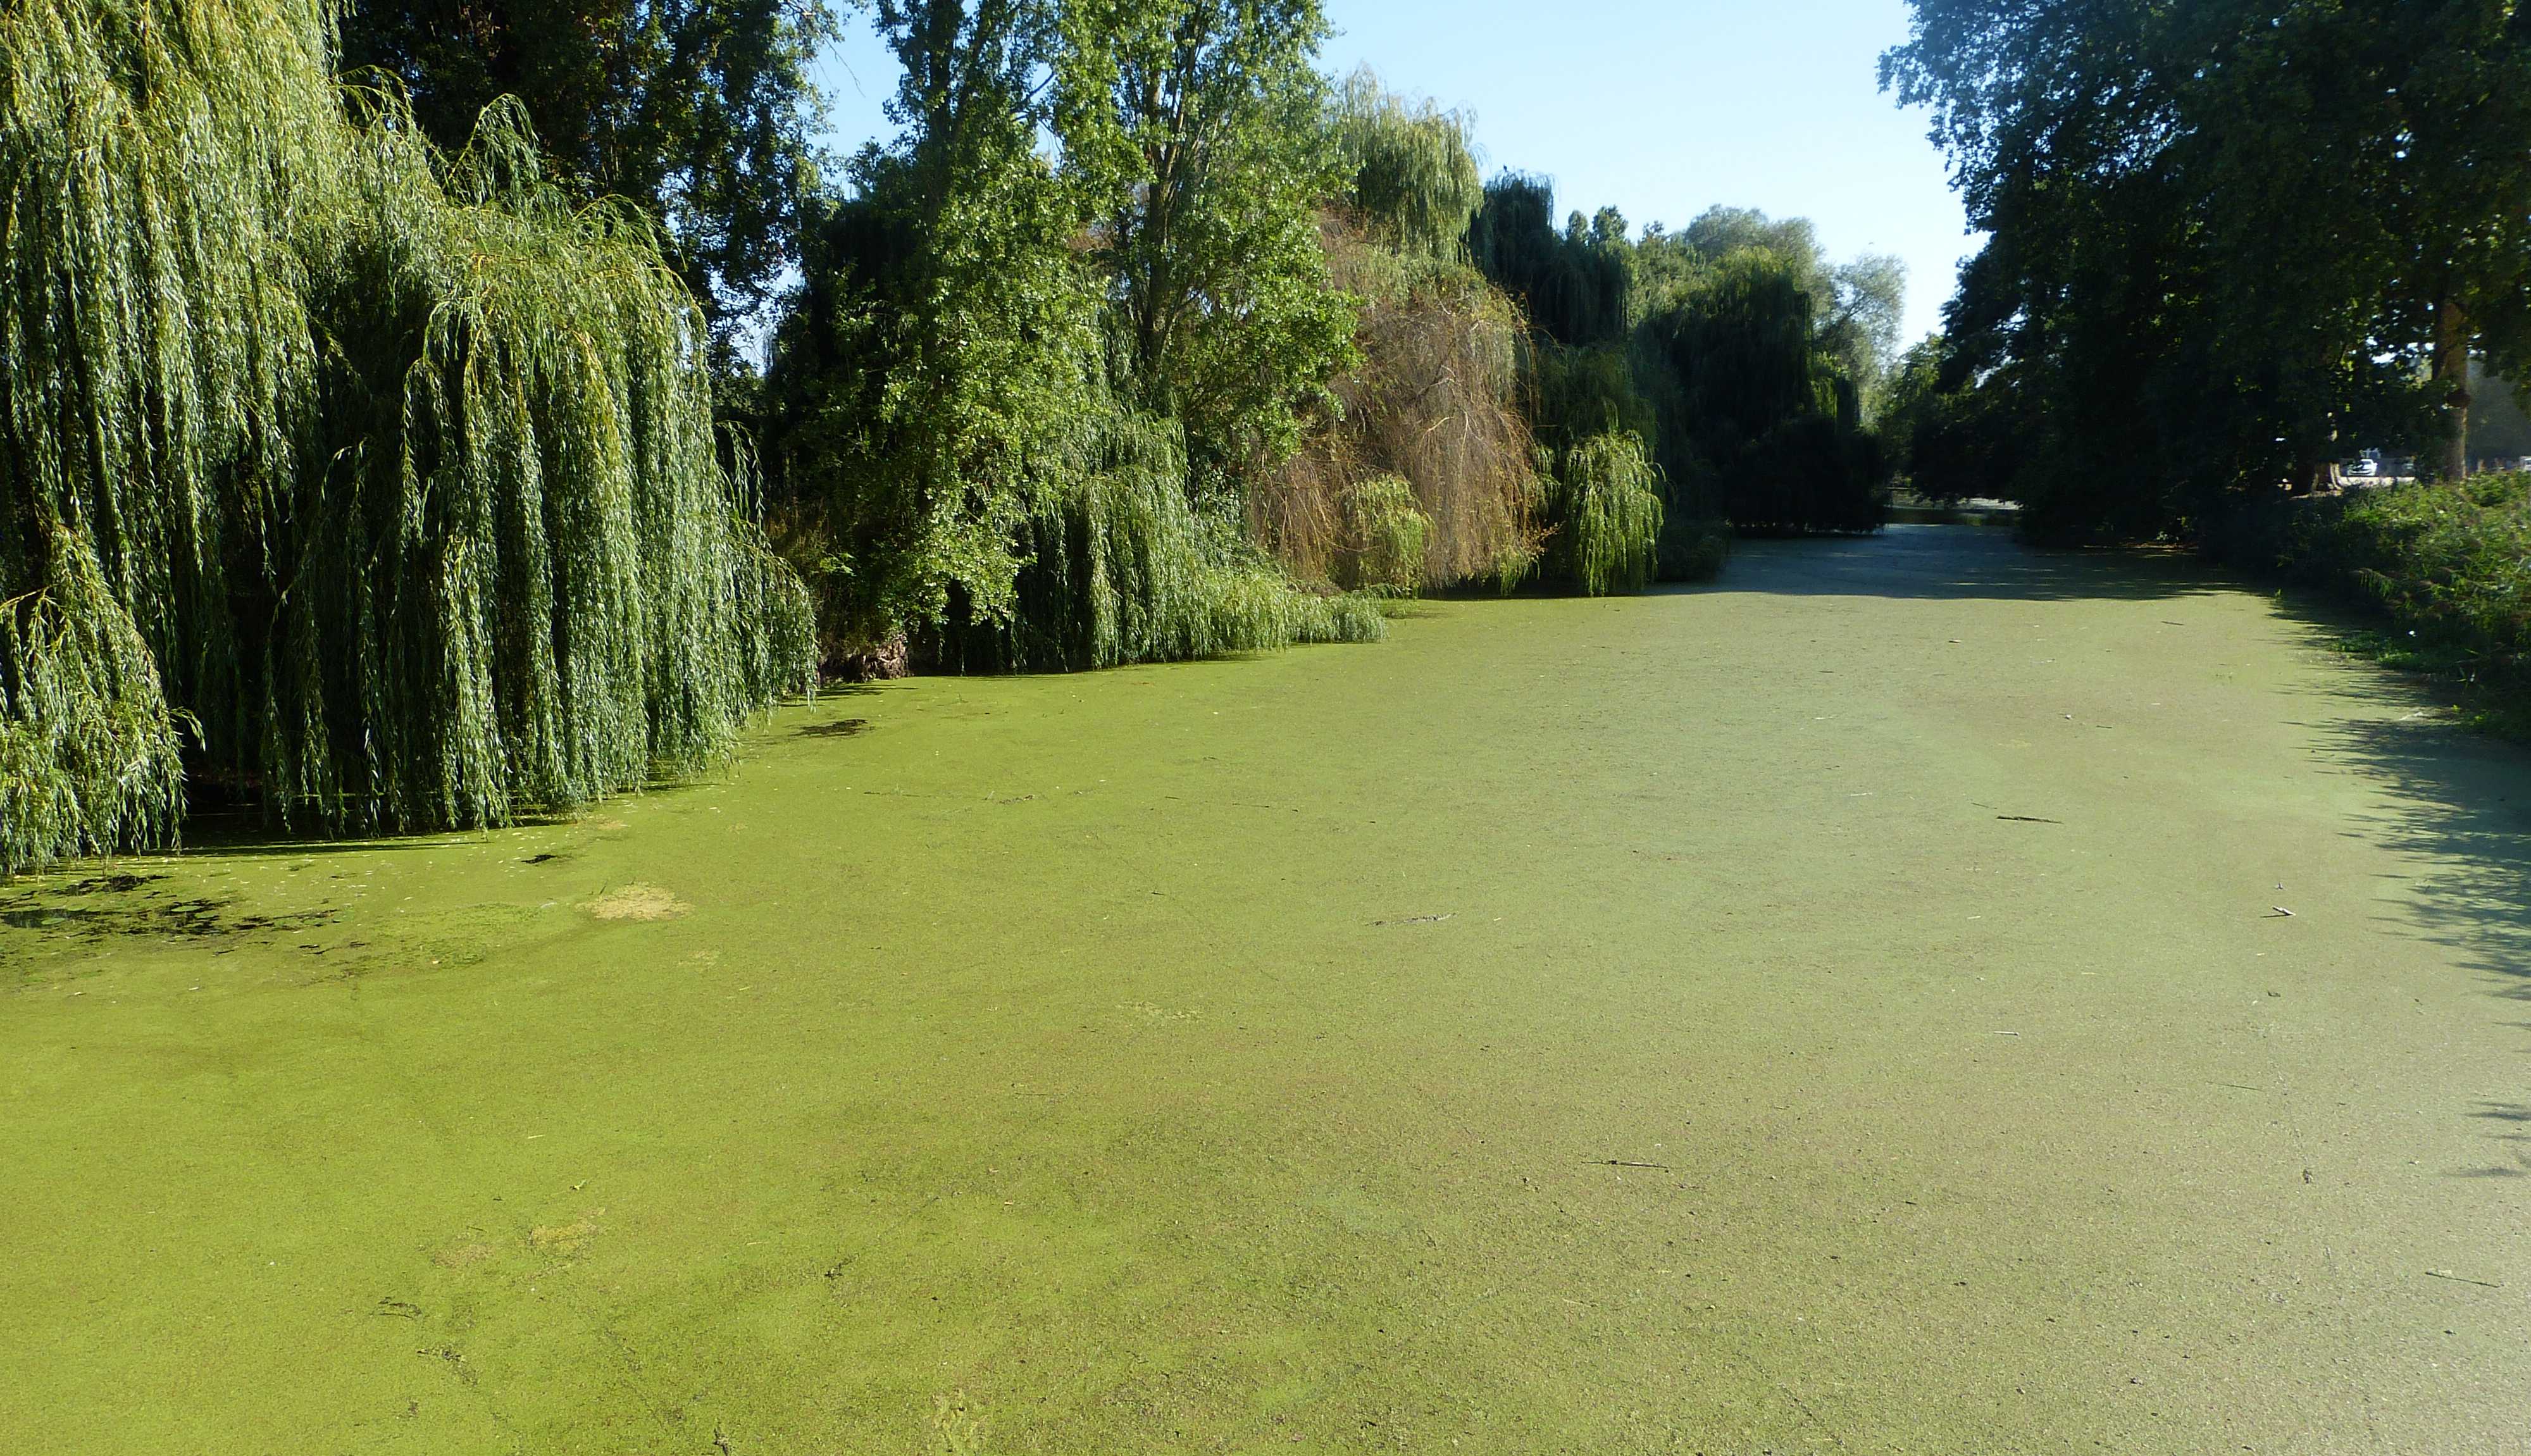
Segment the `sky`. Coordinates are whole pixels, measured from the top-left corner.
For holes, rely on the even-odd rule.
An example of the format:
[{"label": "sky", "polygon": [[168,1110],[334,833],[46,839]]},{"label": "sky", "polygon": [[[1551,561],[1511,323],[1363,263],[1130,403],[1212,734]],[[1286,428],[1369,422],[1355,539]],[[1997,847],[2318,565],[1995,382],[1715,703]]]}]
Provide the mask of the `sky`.
[{"label": "sky", "polygon": [[[1325,0],[1334,34],[1322,61],[1332,75],[1369,63],[1390,88],[1469,111],[1487,174],[1508,167],[1551,178],[1561,211],[1614,205],[1637,227],[1656,220],[1677,227],[1715,203],[1812,218],[1830,256],[1891,252],[1909,266],[1905,339],[1934,331],[1960,260],[1977,249],[1920,112],[1903,111],[1878,87],[1877,57],[1907,34],[1905,0]],[[826,143],[839,155],[892,132],[879,108],[897,80],[892,60],[858,15],[820,69],[832,120]]]}]

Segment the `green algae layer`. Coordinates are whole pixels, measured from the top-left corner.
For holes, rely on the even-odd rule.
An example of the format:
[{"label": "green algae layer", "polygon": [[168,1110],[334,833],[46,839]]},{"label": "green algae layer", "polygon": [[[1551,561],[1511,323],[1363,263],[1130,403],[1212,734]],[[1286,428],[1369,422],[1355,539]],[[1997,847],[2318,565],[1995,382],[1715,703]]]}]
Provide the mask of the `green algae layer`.
[{"label": "green algae layer", "polygon": [[1415,607],[1386,644],[1078,677],[905,681],[780,715],[730,779],[619,803],[573,824],[350,848],[219,847],[0,885],[0,1424],[14,1452],[977,1453],[1445,1450],[1499,1452],[2520,1452],[2531,1423],[2531,759],[2468,736],[2272,602],[2172,565],[2024,555],[1995,532],[1920,526],[1867,540],[1749,547],[1720,588],[1632,598],[1445,602]]}]

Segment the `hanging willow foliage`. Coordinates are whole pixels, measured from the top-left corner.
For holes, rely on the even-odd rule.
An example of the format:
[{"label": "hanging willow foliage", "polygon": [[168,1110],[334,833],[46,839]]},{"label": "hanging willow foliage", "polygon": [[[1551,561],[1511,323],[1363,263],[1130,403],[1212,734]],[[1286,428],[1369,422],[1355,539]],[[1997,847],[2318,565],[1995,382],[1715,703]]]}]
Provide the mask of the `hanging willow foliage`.
[{"label": "hanging willow foliage", "polygon": [[67,854],[169,843],[184,787],[173,724],[192,719],[196,771],[256,798],[285,822],[353,830],[478,825],[584,802],[723,754],[747,711],[805,682],[812,643],[805,593],[744,520],[714,449],[701,320],[644,221],[626,208],[570,209],[537,176],[534,147],[516,107],[494,108],[462,157],[435,154],[393,95],[340,91],[330,78],[331,13],[319,0],[0,0],[0,872]]},{"label": "hanging willow foliage", "polygon": [[[1362,301],[1355,338],[1361,362],[1329,385],[1338,408],[1317,421],[1293,459],[1251,493],[1251,531],[1299,576],[1341,585],[1438,589],[1479,580],[1507,585],[1525,576],[1537,560],[1539,488],[1531,431],[1522,415],[1519,382],[1520,317],[1511,303],[1472,268],[1381,247],[1331,218],[1322,232],[1335,285]],[[1364,485],[1384,476],[1401,477],[1412,486],[1412,506],[1428,523],[1419,580],[1394,581],[1364,567],[1380,549],[1364,528],[1367,503],[1355,499]]]},{"label": "hanging willow foliage", "polygon": [[1301,589],[1243,536],[1235,521],[1201,518],[1187,502],[1188,460],[1183,430],[1174,422],[1112,407],[1090,411],[1068,426],[1065,446],[1048,467],[1014,542],[1023,559],[1008,615],[943,634],[931,656],[961,670],[1072,671],[1278,648],[1298,643],[1378,641],[1386,625],[1376,604],[1359,595],[1320,596]]},{"label": "hanging willow foliage", "polygon": [[1367,66],[1349,76],[1333,100],[1329,121],[1349,178],[1344,204],[1361,230],[1385,247],[1446,262],[1467,261],[1469,225],[1485,199],[1485,190],[1468,138],[1469,122],[1463,114],[1389,93]]},{"label": "hanging willow foliage", "polygon": [[1612,431],[1588,437],[1557,455],[1553,494],[1554,533],[1550,540],[1547,564],[1549,574],[1591,596],[1643,590],[1654,577],[1663,518],[1659,470],[1650,462],[1640,438],[1631,432]]}]

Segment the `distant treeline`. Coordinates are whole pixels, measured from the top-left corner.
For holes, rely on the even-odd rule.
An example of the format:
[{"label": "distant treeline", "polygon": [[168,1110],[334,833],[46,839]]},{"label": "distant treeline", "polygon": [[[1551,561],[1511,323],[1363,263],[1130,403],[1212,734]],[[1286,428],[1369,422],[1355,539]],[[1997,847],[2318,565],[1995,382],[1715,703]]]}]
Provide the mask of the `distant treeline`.
[{"label": "distant treeline", "polygon": [[498,823],[600,797],[721,756],[750,712],[828,672],[1080,668],[1379,635],[1382,596],[1466,587],[1612,592],[1715,570],[1730,532],[1871,529],[1883,459],[1870,425],[1901,298],[1894,262],[1829,266],[1805,223],[1715,209],[1678,233],[1555,213],[1543,181],[1479,175],[1463,116],[1317,70],[1325,24],[1315,0],[869,0],[861,9],[903,64],[890,140],[823,169],[809,65],[838,23],[816,0],[526,0],[489,10],[453,0],[9,0],[0,6],[0,177],[10,219],[0,310],[0,869],[171,842],[190,799],[216,794],[297,828],[355,833]]},{"label": "distant treeline", "polygon": [[1882,473],[1863,410],[1893,338],[1903,280],[1887,259],[1832,270],[1805,224],[1716,211],[1682,235],[1632,240],[1613,213],[1556,228],[1546,184],[1512,174],[1483,187],[1463,116],[1389,93],[1366,72],[1332,87],[1315,68],[1324,24],[1315,0],[1065,0],[1041,5],[874,5],[872,16],[905,69],[890,114],[902,134],[860,152],[803,239],[802,286],[780,310],[757,417],[777,538],[814,587],[832,662],[1061,668],[1376,633],[1379,617],[1340,595],[1524,584],[1600,593],[1715,571],[1731,523],[1767,530],[1871,529]]}]

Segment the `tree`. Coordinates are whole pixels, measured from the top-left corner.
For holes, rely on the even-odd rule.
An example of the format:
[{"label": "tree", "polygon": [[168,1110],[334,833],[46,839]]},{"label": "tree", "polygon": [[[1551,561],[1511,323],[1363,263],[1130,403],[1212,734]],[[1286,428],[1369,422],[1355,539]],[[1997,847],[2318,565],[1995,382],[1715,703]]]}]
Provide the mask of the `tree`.
[{"label": "tree", "polygon": [[1611,211],[1598,236],[1576,213],[1560,233],[1553,223],[1553,187],[1544,178],[1506,171],[1487,186],[1484,204],[1471,227],[1471,252],[1480,269],[1525,307],[1534,327],[1549,340],[1569,346],[1611,345],[1623,340],[1634,321],[1636,287],[1633,250],[1627,246],[1622,219]]},{"label": "tree", "polygon": [[0,315],[0,873],[61,856],[166,844],[183,814],[186,785],[210,781],[293,826],[368,831],[485,825],[587,801],[723,756],[748,714],[800,684],[808,664],[808,604],[796,578],[769,554],[717,460],[700,316],[638,215],[622,205],[575,206],[545,184],[516,106],[491,107],[461,154],[439,154],[392,95],[337,87],[322,0],[34,0],[0,11],[0,214],[10,219]]},{"label": "tree", "polygon": [[397,79],[426,136],[447,151],[464,147],[483,110],[501,96],[517,97],[565,184],[582,196],[619,196],[638,203],[665,228],[671,259],[706,309],[723,354],[769,299],[796,258],[797,235],[819,182],[813,139],[819,125],[818,99],[808,75],[817,47],[836,32],[827,0],[604,0],[565,5],[556,0],[357,0],[340,18],[341,65],[348,73],[374,67]]},{"label": "tree", "polygon": [[777,331],[766,385],[773,420],[767,455],[821,597],[827,638],[846,651],[871,649],[951,612],[953,592],[966,612],[988,617],[1006,611],[1019,566],[1011,533],[1028,507],[1032,473],[1045,468],[1067,423],[1095,408],[1099,290],[1072,244],[1108,191],[1097,178],[1059,171],[1039,153],[1039,129],[1053,122],[1051,75],[1060,33],[1054,7],[1035,0],[875,0],[872,18],[905,68],[888,115],[903,131],[891,147],[868,146],[848,166],[854,195],[833,204],[806,241],[802,284]]},{"label": "tree", "polygon": [[1139,409],[1181,420],[1198,473],[1230,481],[1279,463],[1299,442],[1301,410],[1351,358],[1352,308],[1328,287],[1317,209],[1345,184],[1342,157],[1324,121],[1326,86],[1313,65],[1325,26],[1317,0],[1079,0],[1068,8],[1058,135],[1068,165],[1116,182],[1094,234],[1098,258],[1112,280],[1114,376]]},{"label": "tree", "polygon": [[[2405,434],[2439,445],[2447,470],[2460,460],[2469,354],[2521,357],[2526,319],[2526,197],[2531,193],[2531,22],[2508,0],[2370,0],[2353,4],[2066,0],[2008,8],[1981,0],[1917,0],[1911,41],[1884,56],[1882,75],[1903,102],[1928,104],[1971,216],[1992,242],[1963,279],[1950,323],[1960,357],[1983,360],[1959,387],[2021,392],[2043,434],[2020,457],[2021,492],[2067,531],[2132,534],[2165,530],[2227,493],[2283,479],[2306,482],[2355,438]],[[2420,420],[2421,405],[2441,410],[2440,426]]]},{"label": "tree", "polygon": [[[1210,13],[1188,19],[1180,77],[1153,79],[1124,65],[1112,45],[1152,19],[1047,0],[875,0],[874,19],[906,69],[890,112],[902,135],[854,157],[852,187],[812,233],[765,382],[771,405],[768,456],[792,555],[814,569],[830,656],[913,651],[950,667],[1073,668],[1379,635],[1381,619],[1362,604],[1300,593],[1238,532],[1238,501],[1191,487],[1269,457],[1299,396],[1323,385],[1331,350],[1310,331],[1352,315],[1323,286],[1314,225],[1293,251],[1293,209],[1295,157],[1321,159],[1324,128],[1313,109],[1296,136],[1265,135],[1257,98],[1301,94],[1296,79],[1263,90],[1243,68],[1262,63],[1254,35],[1218,56]],[[1118,108],[1129,81],[1166,98],[1162,117],[1136,119]],[[1137,320],[1157,320],[1149,356],[1136,352]],[[1153,198],[1154,175],[1177,177],[1174,201]]]},{"label": "tree", "polygon": [[1716,478],[1723,507],[1735,525],[1762,530],[1860,530],[1880,525],[1878,448],[1862,426],[1859,386],[1836,351],[1839,340],[1819,326],[1814,289],[1827,275],[1808,259],[1765,248],[1737,247],[1645,325],[1646,345],[1678,382],[1673,416],[1685,449]]},{"label": "tree", "polygon": [[1752,209],[1713,207],[1676,233],[1654,223],[1637,239],[1615,208],[1570,214],[1560,234],[1551,225],[1553,195],[1545,181],[1507,172],[1490,185],[1472,233],[1473,255],[1490,276],[1526,305],[1537,335],[1530,367],[1535,431],[1553,455],[1604,431],[1639,435],[1664,492],[1664,569],[1691,570],[1711,556],[1704,524],[1720,514],[1751,527],[1781,530],[1865,530],[1879,524],[1878,457],[1862,421],[1862,401],[1889,345],[1903,292],[1903,272],[1892,259],[1867,257],[1840,268],[1828,261],[1807,219],[1773,220]]},{"label": "tree", "polygon": [[1865,398],[1867,418],[1877,413],[1881,388],[1892,365],[1905,307],[1907,277],[1904,261],[1888,254],[1865,254],[1831,267],[1830,292],[1821,325],[1823,345]]},{"label": "tree", "polygon": [[1330,119],[1346,179],[1342,200],[1355,223],[1377,245],[1442,262],[1466,262],[1471,222],[1485,199],[1483,181],[1468,140],[1469,118],[1425,102],[1412,102],[1384,89],[1375,72],[1364,66],[1347,78],[1334,98]]}]

